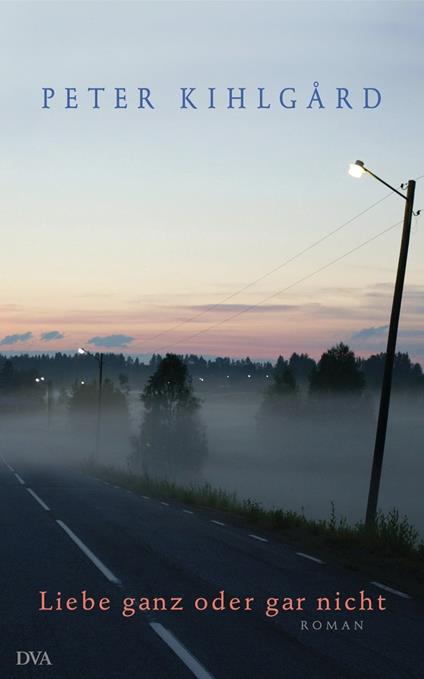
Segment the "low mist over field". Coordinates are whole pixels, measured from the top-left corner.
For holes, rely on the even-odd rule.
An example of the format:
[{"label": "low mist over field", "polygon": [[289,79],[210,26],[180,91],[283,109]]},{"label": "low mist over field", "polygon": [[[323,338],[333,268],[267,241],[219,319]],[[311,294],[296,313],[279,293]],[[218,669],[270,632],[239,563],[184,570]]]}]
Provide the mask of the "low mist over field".
[{"label": "low mist over field", "polygon": [[[73,465],[88,459],[183,483],[208,483],[262,503],[266,508],[279,507],[303,513],[309,518],[328,518],[333,502],[337,517],[345,516],[350,523],[362,519],[365,511],[374,442],[379,393],[376,383],[365,382],[363,367],[356,361],[349,388],[329,388],[322,381],[323,370],[311,364],[311,372],[307,376],[282,359],[275,365],[238,367],[239,375],[229,367],[216,376],[203,365],[203,373],[176,358],[165,363],[157,358],[143,387],[135,388],[123,373],[103,383],[99,441],[96,455],[98,386],[95,380],[74,379],[70,387],[51,382],[47,401],[47,389],[39,381],[33,389],[33,373],[27,380],[25,395],[16,386],[12,391],[1,384],[0,446],[2,455],[18,464],[21,459],[39,464]],[[410,383],[400,383],[400,358],[392,401],[379,505],[384,512],[396,507],[424,534],[424,520],[419,500],[424,467],[422,448],[424,437],[424,387],[417,366],[409,365]]]}]

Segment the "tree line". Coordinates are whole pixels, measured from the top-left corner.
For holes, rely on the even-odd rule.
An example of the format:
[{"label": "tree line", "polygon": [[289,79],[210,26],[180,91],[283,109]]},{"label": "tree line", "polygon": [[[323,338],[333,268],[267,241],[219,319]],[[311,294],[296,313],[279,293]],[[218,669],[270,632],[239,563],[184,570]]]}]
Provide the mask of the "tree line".
[{"label": "tree line", "polygon": [[[228,376],[246,385],[257,376],[267,378],[261,389],[262,397],[257,417],[258,424],[271,439],[278,441],[282,431],[287,437],[287,425],[289,421],[299,429],[295,423],[317,415],[321,418],[331,409],[333,416],[336,410],[341,417],[368,419],[372,408],[370,387],[378,386],[384,362],[384,354],[377,355],[365,360],[357,357],[347,345],[339,343],[322,354],[317,363],[306,354],[294,354],[287,360],[281,355],[274,364],[222,358],[207,361],[201,357],[170,354],[153,356],[148,366],[148,371],[140,396],[143,406],[138,434],[133,437],[133,451],[130,457],[130,465],[136,470],[154,476],[176,479],[181,475],[186,479],[199,474],[208,452],[206,431],[201,419],[202,402],[197,393],[196,375],[216,375],[227,384]],[[28,407],[40,408],[51,384],[50,377],[41,382],[40,373],[25,362],[25,357],[19,356],[20,361],[4,360],[0,370],[0,413],[19,412]],[[71,421],[89,440],[97,407],[98,385],[95,378],[89,380],[74,380],[72,389],[63,389],[58,399],[65,406]],[[116,418],[121,419],[120,430],[128,432],[128,399],[131,384],[127,374],[119,372],[116,384],[109,376],[103,383],[102,401],[104,434],[109,426],[116,429]],[[395,362],[394,383],[396,387],[424,395],[422,370],[419,364],[413,364],[407,354],[398,353]],[[120,369],[123,364],[134,366],[134,361],[124,357],[117,362]],[[62,357],[48,357],[47,365],[52,365]],[[114,414],[114,423],[107,413]],[[15,363],[25,368],[19,370]]]},{"label": "tree line", "polygon": [[[308,386],[310,380],[316,380],[322,369],[322,362],[330,359],[332,349],[328,349],[318,362],[305,353],[294,352],[287,360],[280,356],[275,364],[269,361],[253,361],[248,357],[241,359],[234,359],[227,357],[206,358],[192,354],[181,355],[181,359],[195,382],[197,390],[220,385],[225,387],[250,388],[249,384],[258,384],[262,389],[262,383],[272,378],[274,369],[283,361],[299,388]],[[37,376],[43,376],[53,382],[56,388],[66,387],[81,380],[87,382],[97,378],[97,362],[88,356],[72,355],[59,352],[52,356],[47,354],[32,355],[24,354],[7,357],[0,355],[0,388],[11,384],[10,365],[22,377],[18,378],[29,385]],[[139,358],[121,354],[106,353],[104,359],[108,378],[115,383],[125,382],[130,389],[143,389],[149,379],[161,363],[163,356],[155,353],[149,361],[144,362]],[[412,361],[407,353],[398,352],[395,359],[393,378],[393,389],[415,389],[424,390],[424,377],[421,365]],[[354,357],[354,362],[363,377],[365,388],[374,389],[380,386],[383,373],[385,353],[379,353],[366,358]]]}]

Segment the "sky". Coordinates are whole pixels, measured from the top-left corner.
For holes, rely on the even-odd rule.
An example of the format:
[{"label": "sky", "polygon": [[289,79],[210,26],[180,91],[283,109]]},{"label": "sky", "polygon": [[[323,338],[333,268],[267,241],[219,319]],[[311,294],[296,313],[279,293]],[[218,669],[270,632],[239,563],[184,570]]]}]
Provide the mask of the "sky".
[{"label": "sky", "polygon": [[[358,158],[395,186],[424,174],[422,122],[424,46],[422,35],[424,4],[420,2],[101,2],[14,2],[0,2],[1,111],[0,156],[2,251],[0,274],[0,352],[74,351],[78,346],[137,354],[171,351],[265,359],[302,350],[316,357],[336,342],[345,341],[362,356],[384,350],[401,232],[399,225],[359,249],[355,248],[403,219],[403,201],[369,176],[356,180],[347,175],[348,164]],[[424,363],[424,216],[414,220],[398,347]],[[246,87],[246,109],[226,109],[228,88]],[[180,110],[180,87],[195,87],[199,109]],[[383,95],[380,107],[363,110],[363,87],[377,87]],[[277,100],[283,87],[296,87],[296,109],[282,109]],[[137,110],[137,87],[148,87],[156,109]],[[336,87],[348,87],[353,108],[336,110]],[[93,110],[87,87],[104,87],[100,109]],[[126,88],[127,109],[114,109],[115,87]],[[65,87],[76,88],[78,109],[65,109]],[[306,109],[316,83],[325,108]],[[42,87],[56,90],[49,110],[42,109]],[[416,208],[424,207],[424,178],[417,182]],[[263,86],[269,109],[258,110],[257,88]],[[310,250],[311,245],[367,209],[365,213]],[[216,88],[216,109],[206,108],[209,87]]]}]

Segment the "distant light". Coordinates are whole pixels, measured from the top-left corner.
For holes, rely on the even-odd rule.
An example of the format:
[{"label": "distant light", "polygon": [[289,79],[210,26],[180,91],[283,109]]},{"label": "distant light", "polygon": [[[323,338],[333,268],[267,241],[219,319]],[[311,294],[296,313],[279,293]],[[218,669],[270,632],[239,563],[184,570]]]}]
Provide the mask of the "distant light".
[{"label": "distant light", "polygon": [[248,375],[249,380],[252,376],[251,374],[248,374]]},{"label": "distant light", "polygon": [[228,379],[231,377],[228,375],[225,377]]},{"label": "distant light", "polygon": [[349,170],[349,174],[353,177],[355,178],[359,178],[363,175],[365,171],[364,169],[364,165],[363,161],[358,160],[354,163],[350,164]]},{"label": "distant light", "polygon": [[40,382],[40,378],[36,377],[38,378],[35,378],[35,382],[38,383]]},{"label": "distant light", "polygon": [[45,378],[44,377],[40,377],[40,381],[45,381]]},{"label": "distant light", "polygon": [[199,378],[198,377],[199,381],[204,382],[204,378],[200,377]]},{"label": "distant light", "polygon": [[267,374],[264,376],[268,379],[269,378],[269,374]]},{"label": "distant light", "polygon": [[87,352],[84,348],[80,347],[79,347],[77,351],[77,352],[79,355],[83,355],[87,353]]},{"label": "distant light", "polygon": [[80,384],[83,385],[85,385],[85,381],[83,380],[81,380]]}]

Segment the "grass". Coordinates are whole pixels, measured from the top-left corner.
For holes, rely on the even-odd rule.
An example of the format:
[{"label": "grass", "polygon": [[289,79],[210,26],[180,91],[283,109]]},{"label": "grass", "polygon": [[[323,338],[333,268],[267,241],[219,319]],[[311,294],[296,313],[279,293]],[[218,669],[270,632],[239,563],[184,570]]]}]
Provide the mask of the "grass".
[{"label": "grass", "polygon": [[304,514],[282,509],[264,509],[260,503],[249,499],[241,500],[234,494],[206,483],[199,485],[182,485],[169,481],[131,473],[111,467],[86,463],[85,472],[138,493],[164,499],[170,499],[187,506],[231,513],[235,522],[243,522],[278,534],[287,540],[314,548],[324,555],[330,553],[346,566],[360,570],[372,569],[374,576],[376,572],[398,584],[400,582],[416,592],[424,596],[424,545],[419,539],[418,533],[405,516],[401,516],[395,508],[385,514],[379,512],[374,529],[367,529],[363,523],[350,525],[344,517],[337,518],[335,507],[332,502],[329,519],[313,520],[306,518]]}]

